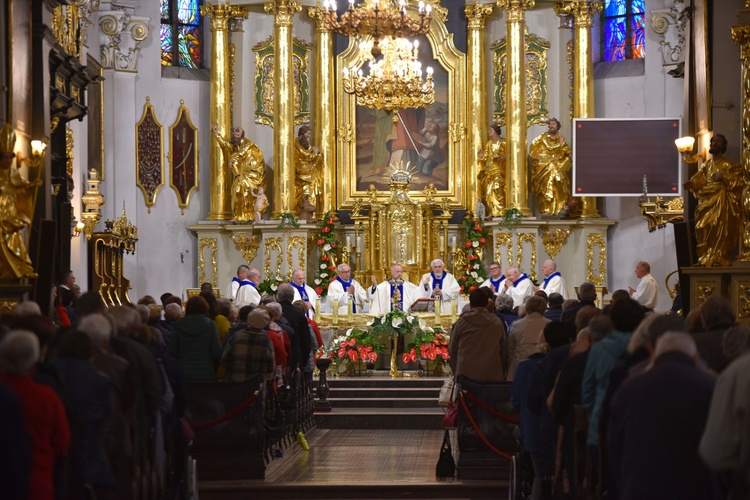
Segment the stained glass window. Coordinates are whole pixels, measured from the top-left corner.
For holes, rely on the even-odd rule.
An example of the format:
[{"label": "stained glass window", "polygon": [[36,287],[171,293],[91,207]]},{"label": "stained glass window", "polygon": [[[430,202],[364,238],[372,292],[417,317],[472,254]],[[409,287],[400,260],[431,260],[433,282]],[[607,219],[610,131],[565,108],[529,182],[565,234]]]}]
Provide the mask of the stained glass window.
[{"label": "stained glass window", "polygon": [[160,36],[162,65],[198,68],[202,67],[202,20],[199,11],[201,0],[161,0],[161,27]]},{"label": "stained glass window", "polygon": [[602,15],[603,48],[604,60],[610,62],[628,59],[645,58],[645,0],[604,0],[604,7]]}]

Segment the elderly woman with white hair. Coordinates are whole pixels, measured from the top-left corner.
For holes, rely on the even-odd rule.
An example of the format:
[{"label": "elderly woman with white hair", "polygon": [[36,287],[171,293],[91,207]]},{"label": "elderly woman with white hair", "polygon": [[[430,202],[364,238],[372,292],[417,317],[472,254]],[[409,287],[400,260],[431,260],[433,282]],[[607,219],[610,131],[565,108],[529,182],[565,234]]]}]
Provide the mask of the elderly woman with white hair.
[{"label": "elderly woman with white hair", "polygon": [[64,406],[52,388],[37,383],[32,380],[31,375],[40,355],[38,338],[33,333],[23,330],[15,330],[4,336],[0,342],[0,381],[12,387],[21,399],[27,430],[31,438],[33,459],[29,498],[54,498],[55,492],[53,477],[56,460],[67,452],[70,445],[71,436]]}]

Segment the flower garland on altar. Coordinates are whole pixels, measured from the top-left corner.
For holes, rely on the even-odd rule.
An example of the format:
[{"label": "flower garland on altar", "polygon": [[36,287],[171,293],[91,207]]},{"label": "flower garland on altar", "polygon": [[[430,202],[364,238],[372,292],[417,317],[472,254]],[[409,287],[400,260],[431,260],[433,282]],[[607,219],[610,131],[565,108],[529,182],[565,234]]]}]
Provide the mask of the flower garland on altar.
[{"label": "flower garland on altar", "polygon": [[320,231],[315,237],[315,243],[319,250],[320,255],[313,280],[315,293],[323,299],[327,294],[329,284],[335,280],[337,276],[337,270],[335,265],[333,265],[332,257],[336,254],[340,245],[334,234],[335,225],[336,221],[335,216],[335,212],[329,211],[324,216],[321,222]]},{"label": "flower garland on altar", "polygon": [[448,347],[450,336],[444,333],[442,329],[435,329],[428,327],[415,331],[415,340],[406,347],[410,350],[402,355],[404,363],[411,361],[417,361],[418,359],[434,361],[445,364],[450,359]]},{"label": "flower garland on altar", "polygon": [[483,249],[487,242],[488,237],[481,218],[477,216],[471,211],[467,211],[466,215],[463,222],[467,232],[465,247],[465,251],[468,263],[465,268],[465,272],[458,280],[461,293],[467,294],[479,287],[487,278],[486,272],[482,261]]}]

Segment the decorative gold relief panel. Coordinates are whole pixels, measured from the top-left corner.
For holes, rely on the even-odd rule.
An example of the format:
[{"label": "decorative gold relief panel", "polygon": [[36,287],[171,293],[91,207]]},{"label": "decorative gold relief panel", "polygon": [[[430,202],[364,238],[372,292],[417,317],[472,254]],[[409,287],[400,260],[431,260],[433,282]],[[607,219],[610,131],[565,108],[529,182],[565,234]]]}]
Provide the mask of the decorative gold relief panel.
[{"label": "decorative gold relief panel", "polygon": [[210,282],[214,288],[217,286],[218,263],[217,262],[217,238],[200,238],[198,253],[199,257],[199,284],[206,283],[206,273],[205,266],[204,249],[207,247],[211,249],[211,254],[212,278]]},{"label": "decorative gold relief panel", "polygon": [[570,230],[557,228],[555,229],[546,229],[541,232],[542,240],[545,250],[550,259],[554,260],[556,256],[567,241],[570,235]]},{"label": "decorative gold relief panel", "polygon": [[241,252],[246,263],[252,262],[256,255],[260,244],[260,236],[250,233],[236,233],[232,235],[232,239],[235,245]]},{"label": "decorative gold relief panel", "polygon": [[[546,123],[548,119],[547,100],[547,52],[551,46],[549,42],[533,34],[525,34],[526,52],[526,89],[527,123],[529,125]],[[506,40],[504,38],[490,46],[493,53],[494,87],[494,121],[501,125],[505,125],[506,103],[506,84],[507,80],[506,73]]]},{"label": "decorative gold relief panel", "polygon": [[[587,281],[599,286],[606,286],[606,259],[607,255],[606,242],[606,234],[598,234],[589,234],[587,237],[586,256],[587,254]],[[598,252],[598,263],[595,259]]]},{"label": "decorative gold relief panel", "polygon": [[523,266],[523,253],[524,243],[530,243],[531,253],[530,264],[529,268],[525,270],[532,280],[532,281],[536,281],[537,277],[536,264],[537,258],[536,235],[535,233],[517,233],[517,246],[518,250],[517,259],[517,265],[519,268]]},{"label": "decorative gold relief panel", "polygon": [[691,309],[701,307],[705,301],[719,289],[720,285],[720,279],[692,279],[691,282],[692,286],[691,295]]},{"label": "decorative gold relief panel", "polygon": [[[407,164],[414,170],[418,155],[414,140],[422,137],[424,126],[434,122],[438,127],[439,144],[445,158],[430,175],[415,172],[411,180],[410,197],[418,203],[424,201],[423,188],[432,182],[437,190],[437,198],[448,197],[453,207],[462,205],[472,179],[468,179],[469,168],[466,161],[465,141],[460,140],[466,133],[467,112],[465,102],[466,88],[466,56],[456,49],[443,21],[433,14],[430,30],[426,36],[417,37],[419,44],[419,58],[423,68],[430,66],[434,69],[435,103],[425,108],[399,110],[400,118],[395,123],[392,116],[382,111],[357,106],[355,97],[344,91],[341,71],[337,72],[337,128],[339,132],[337,155],[337,178],[341,187],[337,192],[337,205],[339,209],[350,208],[359,200],[368,200],[371,196],[367,189],[372,184],[375,188],[375,201],[384,201],[388,198],[389,190],[386,174],[393,162]],[[350,37],[348,47],[337,58],[337,68],[359,69],[365,62],[367,53],[360,51],[360,42],[369,41],[369,37]]]},{"label": "decorative gold relief panel", "polygon": [[[265,279],[275,278],[279,279],[283,276],[281,272],[283,261],[282,242],[284,238],[278,237],[264,238],[264,275]],[[273,273],[271,269],[272,255],[276,265]]]},{"label": "decorative gold relief panel", "polygon": [[164,184],[163,167],[163,152],[164,148],[163,127],[156,118],[154,108],[147,95],[141,119],[136,125],[136,143],[135,147],[136,167],[136,184],[143,194],[148,213],[152,212],[151,208],[155,203],[158,192]]},{"label": "decorative gold relief panel", "polygon": [[[256,73],[254,94],[256,106],[255,115],[255,122],[273,127],[274,69],[274,37],[272,34],[268,39],[257,44],[253,49],[256,54]],[[308,60],[311,47],[307,42],[294,37],[292,55],[294,94],[294,125],[309,123],[309,69]]]},{"label": "decorative gold relief panel", "polygon": [[734,305],[737,312],[738,320],[746,322],[750,317],[750,279],[736,279],[734,284],[735,288],[734,293],[735,303]]},{"label": "decorative gold relief panel", "polygon": [[[303,271],[305,271],[305,265],[306,261],[305,257],[306,241],[305,236],[289,236],[287,242],[287,260],[288,268],[290,272],[297,267]],[[295,266],[294,258],[294,249],[297,248],[297,266]]]},{"label": "decorative gold relief panel", "polygon": [[188,206],[191,193],[198,188],[198,129],[193,125],[189,115],[189,111],[181,100],[177,118],[174,124],[169,128],[170,146],[169,158],[171,175],[170,185],[177,195],[179,206],[181,210],[181,215],[184,215],[184,210]]},{"label": "decorative gold relief panel", "polygon": [[[512,240],[513,234],[508,232],[496,232],[494,235],[494,260],[500,263],[504,273],[505,268],[513,265],[513,249]],[[507,257],[507,260],[503,258],[503,246],[505,246],[505,253]],[[503,264],[505,260],[507,261],[507,266]]]}]

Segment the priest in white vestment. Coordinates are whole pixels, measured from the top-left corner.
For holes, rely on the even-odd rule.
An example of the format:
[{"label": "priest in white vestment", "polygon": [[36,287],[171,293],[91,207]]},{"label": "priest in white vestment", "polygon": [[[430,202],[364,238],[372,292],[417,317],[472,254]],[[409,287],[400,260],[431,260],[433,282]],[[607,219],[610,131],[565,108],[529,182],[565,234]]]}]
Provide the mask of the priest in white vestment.
[{"label": "priest in white vestment", "polygon": [[243,264],[238,267],[236,275],[227,287],[225,296],[231,300],[236,301],[237,292],[241,287],[245,286],[249,286],[248,274],[251,268],[247,265]]},{"label": "priest in white vestment", "polygon": [[495,294],[505,294],[505,289],[504,282],[506,278],[503,274],[501,266],[498,262],[494,261],[489,266],[490,277],[483,282],[479,287],[491,287]]},{"label": "priest in white vestment", "polygon": [[257,286],[261,281],[260,271],[255,268],[250,268],[247,274],[248,282],[246,285],[239,287],[234,303],[238,309],[246,305],[254,305],[256,306],[260,304],[261,296],[257,290]]},{"label": "priest in white vestment", "polygon": [[293,301],[302,300],[305,304],[308,318],[313,318],[318,297],[314,289],[305,283],[305,276],[304,271],[298,269],[293,272],[290,284],[294,290],[294,297]]},{"label": "priest in white vestment", "polygon": [[352,301],[352,313],[362,313],[364,306],[368,299],[367,292],[356,280],[351,277],[351,269],[348,264],[342,263],[337,267],[338,275],[335,280],[331,282],[328,288],[327,299],[327,310],[334,311],[334,302],[338,300],[338,311],[340,315],[348,313],[348,303]]},{"label": "priest in white vestment", "polygon": [[457,300],[460,290],[460,286],[452,274],[445,271],[445,265],[442,259],[437,258],[431,262],[431,267],[432,271],[423,275],[420,282],[420,287],[422,296],[441,300],[441,311],[449,312],[448,305],[449,307],[452,300]]},{"label": "priest in white vestment", "polygon": [[417,299],[422,298],[419,287],[409,282],[402,279],[403,270],[401,265],[395,264],[390,268],[391,278],[379,284],[375,276],[372,276],[372,285],[369,291],[371,304],[369,314],[378,315],[387,313],[396,308],[406,311],[408,311],[410,307]]},{"label": "priest in white vestment", "polygon": [[514,307],[523,306],[524,298],[534,294],[533,284],[525,273],[522,274],[516,267],[508,267],[505,274],[506,278],[505,282],[505,293],[511,296],[514,302]]},{"label": "priest in white vestment", "polygon": [[542,290],[546,293],[548,297],[553,293],[558,293],[562,296],[564,300],[568,298],[567,290],[565,282],[560,273],[556,269],[556,263],[552,260],[547,260],[543,264],[542,271],[545,277],[541,286],[539,287],[534,286],[534,291]]}]

